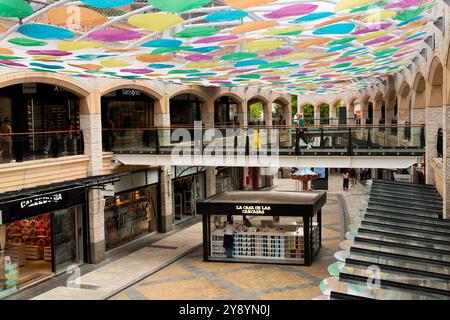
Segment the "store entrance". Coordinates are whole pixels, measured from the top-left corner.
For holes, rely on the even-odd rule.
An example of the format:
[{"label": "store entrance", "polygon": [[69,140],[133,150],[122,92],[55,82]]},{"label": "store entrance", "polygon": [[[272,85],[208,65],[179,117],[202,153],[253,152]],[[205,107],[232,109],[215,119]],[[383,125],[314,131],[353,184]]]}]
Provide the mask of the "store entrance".
[{"label": "store entrance", "polygon": [[82,206],[73,207],[20,220],[9,223],[6,227],[6,236],[5,257],[9,256],[12,264],[16,264],[18,268],[16,271],[17,277],[17,283],[20,288],[27,286],[53,275],[54,273],[58,274],[66,271],[69,266],[84,262],[83,224],[82,223]]},{"label": "store entrance", "polygon": [[204,175],[202,174],[193,176],[187,177],[175,180],[173,183],[174,197],[173,196],[174,206],[174,210],[175,214],[173,223],[178,223],[187,220],[187,219],[195,217],[196,213],[196,202],[205,198],[204,179]]}]

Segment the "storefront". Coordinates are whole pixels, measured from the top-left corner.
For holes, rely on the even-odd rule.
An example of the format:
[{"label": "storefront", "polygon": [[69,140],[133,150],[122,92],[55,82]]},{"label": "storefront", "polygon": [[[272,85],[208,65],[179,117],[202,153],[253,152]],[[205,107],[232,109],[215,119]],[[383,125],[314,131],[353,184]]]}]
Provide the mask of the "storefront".
[{"label": "storefront", "polygon": [[108,251],[123,245],[143,236],[159,231],[159,204],[158,200],[159,186],[159,177],[158,170],[145,170],[143,171],[135,172],[122,176],[119,181],[115,182],[113,188],[113,192],[114,196],[107,197],[104,210],[105,222],[105,250]]},{"label": "storefront", "polygon": [[195,95],[187,94],[182,94],[170,99],[170,121],[171,125],[194,125],[194,121],[201,121],[201,111],[202,103]]},{"label": "storefront", "polygon": [[115,148],[135,146],[141,147],[150,146],[152,142],[153,137],[150,131],[138,130],[153,127],[154,125],[154,100],[143,92],[135,89],[122,89],[107,94],[103,96],[101,101],[102,107],[102,126],[104,130],[103,135],[103,146],[105,150],[109,151]]},{"label": "storefront", "polygon": [[214,118],[215,125],[219,125],[220,126],[237,124],[238,103],[234,101],[231,97],[227,96],[223,96],[218,100],[215,101],[215,105],[214,110],[215,113]]},{"label": "storefront", "polygon": [[[204,261],[241,262],[311,265],[321,249],[321,209],[326,202],[326,192],[254,191],[248,192],[234,191],[217,195],[197,204],[198,213],[203,215]],[[227,257],[224,238],[226,225],[231,222],[234,234],[232,244],[227,246],[231,249]]]},{"label": "storefront", "polygon": [[248,174],[246,178],[246,184],[250,190],[257,190],[268,187],[272,186],[272,177],[270,173],[268,168],[252,167],[248,168]]},{"label": "storefront", "polygon": [[206,196],[205,183],[205,173],[203,167],[194,167],[172,166],[173,200],[173,209],[174,207],[173,223],[177,223],[193,217],[196,215],[196,202],[204,200]]},{"label": "storefront", "polygon": [[[79,97],[61,87],[38,83],[25,83],[6,87],[0,89],[0,122],[9,118],[13,134],[32,132],[36,134],[12,137],[12,157],[18,161],[38,158],[46,154],[58,155],[63,153],[67,155],[82,153],[82,137],[79,131],[80,126],[79,107]],[[49,134],[45,132],[67,131],[73,130],[72,134]]]},{"label": "storefront", "polygon": [[65,272],[69,266],[89,262],[89,232],[88,219],[89,213],[86,204],[89,200],[89,189],[93,187],[101,187],[105,184],[116,179],[114,175],[86,178],[68,182],[4,193],[0,197],[0,266],[0,295],[7,294],[8,289],[27,286],[53,275]]},{"label": "storefront", "polygon": [[217,194],[229,191],[241,190],[242,186],[242,180],[243,182],[242,175],[243,169],[239,167],[217,167],[216,170],[217,174],[216,175],[216,192]]}]

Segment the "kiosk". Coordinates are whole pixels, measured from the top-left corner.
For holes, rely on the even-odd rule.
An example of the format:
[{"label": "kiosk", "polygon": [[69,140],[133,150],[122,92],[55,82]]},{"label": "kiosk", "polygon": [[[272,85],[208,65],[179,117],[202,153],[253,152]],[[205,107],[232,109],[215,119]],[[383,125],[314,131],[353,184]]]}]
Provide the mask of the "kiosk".
[{"label": "kiosk", "polygon": [[[210,198],[197,203],[197,212],[203,215],[203,225],[204,261],[239,262],[269,263],[280,264],[311,265],[321,248],[321,208],[326,202],[326,192],[260,191],[230,191]],[[231,258],[225,255],[224,238],[226,224],[228,220],[233,220],[233,253]]]}]

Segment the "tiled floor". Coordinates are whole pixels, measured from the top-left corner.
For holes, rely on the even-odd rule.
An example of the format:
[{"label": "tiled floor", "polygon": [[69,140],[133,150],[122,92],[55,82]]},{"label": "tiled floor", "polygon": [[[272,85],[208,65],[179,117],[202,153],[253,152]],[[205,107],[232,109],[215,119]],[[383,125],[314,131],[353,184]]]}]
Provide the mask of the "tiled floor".
[{"label": "tiled floor", "polygon": [[[117,300],[150,300],[169,299],[173,300],[190,299],[284,299],[311,299],[320,295],[319,284],[321,280],[329,276],[327,269],[329,265],[335,261],[333,254],[339,249],[339,244],[343,236],[341,230],[343,215],[343,210],[337,194],[329,194],[327,203],[323,210],[323,246],[317,259],[311,267],[301,266],[235,263],[203,262],[202,255],[202,249],[197,250],[122,292],[110,299]],[[285,182],[279,189],[289,188],[289,182]]]}]

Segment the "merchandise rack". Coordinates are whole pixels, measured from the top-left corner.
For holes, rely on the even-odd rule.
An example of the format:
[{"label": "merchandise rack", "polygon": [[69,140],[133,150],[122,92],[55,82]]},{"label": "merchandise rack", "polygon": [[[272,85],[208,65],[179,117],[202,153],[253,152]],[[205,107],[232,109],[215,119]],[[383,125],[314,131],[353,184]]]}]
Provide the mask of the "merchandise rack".
[{"label": "merchandise rack", "polygon": [[[326,202],[326,192],[261,191],[244,192],[240,191],[232,191],[217,195],[196,204],[198,213],[203,215],[203,237],[204,248],[203,253],[205,261],[240,262],[250,262],[284,264],[311,265],[321,249],[321,208]],[[286,217],[297,218],[298,223],[291,225],[285,225],[275,222],[273,230],[265,228],[254,227],[250,229],[240,228],[234,233],[232,258],[227,258],[223,247],[224,239],[224,228],[210,223],[218,216],[233,216]],[[241,208],[250,208],[259,212],[250,211]]]}]

